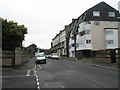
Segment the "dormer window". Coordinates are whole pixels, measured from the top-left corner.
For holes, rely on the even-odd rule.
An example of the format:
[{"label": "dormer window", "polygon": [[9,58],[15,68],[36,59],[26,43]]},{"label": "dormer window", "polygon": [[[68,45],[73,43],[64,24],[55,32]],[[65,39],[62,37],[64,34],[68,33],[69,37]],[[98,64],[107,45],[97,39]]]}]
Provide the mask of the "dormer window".
[{"label": "dormer window", "polygon": [[108,12],[108,16],[111,17],[115,17],[115,12]]},{"label": "dormer window", "polygon": [[95,17],[99,17],[100,16],[100,12],[98,11],[93,11],[93,16]]}]

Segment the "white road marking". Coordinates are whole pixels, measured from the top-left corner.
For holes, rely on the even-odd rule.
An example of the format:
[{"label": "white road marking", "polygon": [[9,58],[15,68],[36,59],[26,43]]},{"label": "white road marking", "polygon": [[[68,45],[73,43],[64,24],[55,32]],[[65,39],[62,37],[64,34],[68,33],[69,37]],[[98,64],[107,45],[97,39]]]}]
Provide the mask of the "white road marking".
[{"label": "white road marking", "polygon": [[35,70],[37,66],[36,67],[36,63],[33,69],[30,70]]},{"label": "white road marking", "polygon": [[34,74],[36,77],[37,73],[36,70],[34,70]]},{"label": "white road marking", "polygon": [[36,65],[36,70],[40,70],[41,69],[41,65]]},{"label": "white road marking", "polygon": [[29,69],[26,75],[26,76],[30,76],[30,72],[31,72]]},{"label": "white road marking", "polygon": [[37,83],[38,87],[40,84],[38,81]]},{"label": "white road marking", "polygon": [[39,69],[41,69],[41,66],[39,64]]},{"label": "white road marking", "polygon": [[36,76],[37,86],[38,89],[40,89],[40,84],[38,76]]},{"label": "white road marking", "polygon": [[37,79],[36,77],[37,83],[39,81],[38,77]]},{"label": "white road marking", "polygon": [[35,63],[35,67],[30,70],[37,70],[41,69],[41,66],[36,64]]},{"label": "white road marking", "polygon": [[[37,74],[37,72],[38,71],[34,70],[34,76],[36,76],[37,88],[38,89],[40,89],[40,85],[39,78]],[[39,66],[37,65],[35,66],[37,70],[38,67],[40,67],[40,64]]]},{"label": "white road marking", "polygon": [[40,86],[38,86],[38,89],[40,89]]}]

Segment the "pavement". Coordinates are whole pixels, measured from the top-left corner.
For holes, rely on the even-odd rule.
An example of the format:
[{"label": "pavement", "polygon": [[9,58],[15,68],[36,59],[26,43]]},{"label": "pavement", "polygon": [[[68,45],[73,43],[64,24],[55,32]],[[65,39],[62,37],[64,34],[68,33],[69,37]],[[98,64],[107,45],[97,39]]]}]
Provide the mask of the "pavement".
[{"label": "pavement", "polygon": [[[79,60],[82,64],[83,63],[87,63],[89,65],[97,66],[101,67],[112,68],[116,68],[114,69],[120,68],[120,64],[119,66],[118,63],[108,63],[100,62],[96,62],[88,61],[90,62],[84,61]],[[67,60],[69,59],[65,59],[63,60]],[[74,60],[74,61],[78,61],[78,60]]]},{"label": "pavement", "polygon": [[91,65],[101,66],[111,68],[120,68],[120,66],[116,63],[108,63],[96,62],[91,62]]},{"label": "pavement", "polygon": [[11,90],[14,89],[12,90],[16,89],[15,90],[18,88],[22,88],[25,89],[27,88],[29,90],[28,88],[36,89],[37,87],[36,80],[36,76],[34,74],[35,65],[36,65],[34,60],[36,59],[32,58],[28,60],[29,61],[25,63],[20,66],[14,67],[16,68],[7,67],[3,67],[2,70],[2,77],[0,77],[1,80],[2,78],[2,86],[3,90],[6,89],[4,90],[11,88]]}]

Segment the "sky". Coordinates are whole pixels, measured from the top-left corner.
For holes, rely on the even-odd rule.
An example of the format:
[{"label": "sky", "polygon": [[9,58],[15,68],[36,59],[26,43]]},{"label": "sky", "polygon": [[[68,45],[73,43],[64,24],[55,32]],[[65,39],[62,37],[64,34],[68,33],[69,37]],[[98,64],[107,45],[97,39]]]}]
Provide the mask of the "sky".
[{"label": "sky", "polygon": [[36,44],[37,46],[38,47],[44,49],[49,49],[51,46],[52,39],[61,31],[59,30],[63,30],[65,25],[69,25],[72,21],[72,18],[77,18],[88,9],[101,2],[102,1],[106,2],[108,4],[114,8],[118,10],[118,3],[120,0],[0,0],[0,17],[2,17],[4,19],[8,19],[9,21],[11,20],[15,22],[18,22],[19,25],[23,25],[24,24],[28,29],[28,34],[25,35],[25,39],[23,42],[23,46],[26,47],[32,44]]}]

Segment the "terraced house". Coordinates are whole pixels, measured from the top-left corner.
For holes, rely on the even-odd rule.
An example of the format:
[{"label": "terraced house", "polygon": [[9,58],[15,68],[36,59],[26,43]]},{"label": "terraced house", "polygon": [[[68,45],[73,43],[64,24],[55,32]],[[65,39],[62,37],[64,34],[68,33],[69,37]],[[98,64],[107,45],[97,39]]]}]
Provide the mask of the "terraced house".
[{"label": "terraced house", "polygon": [[[113,57],[112,58],[113,60],[116,60],[116,53],[118,48],[120,48],[118,44],[119,43],[118,38],[118,30],[119,32],[118,26],[118,22],[119,12],[115,9],[109,5],[104,2],[100,2],[100,3],[87,10],[80,16],[76,19],[73,19],[71,23],[65,28],[66,32],[66,46],[67,56],[70,57],[82,58],[85,57],[95,57],[97,52],[103,51],[107,52],[109,52],[105,50],[109,50],[111,53]],[[117,61],[113,61],[115,62]]]}]

